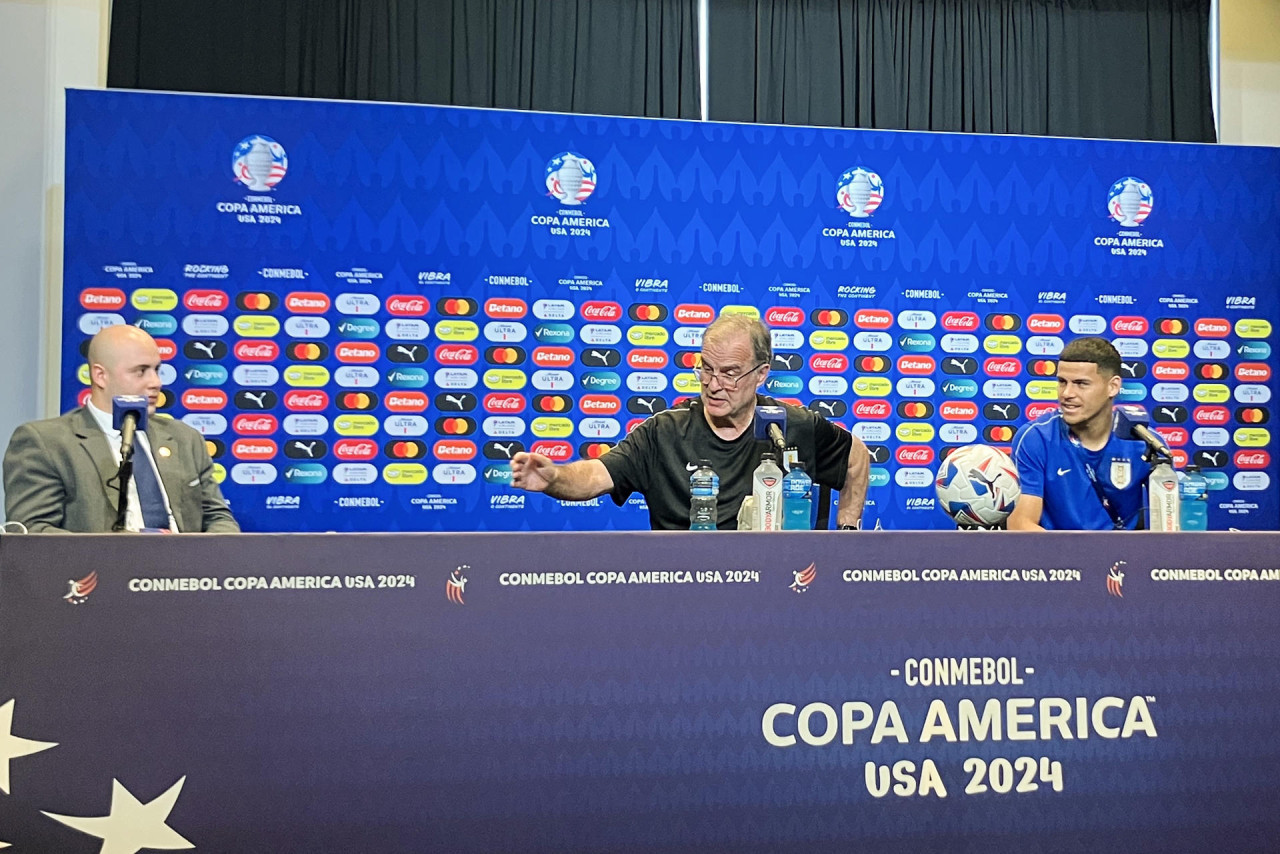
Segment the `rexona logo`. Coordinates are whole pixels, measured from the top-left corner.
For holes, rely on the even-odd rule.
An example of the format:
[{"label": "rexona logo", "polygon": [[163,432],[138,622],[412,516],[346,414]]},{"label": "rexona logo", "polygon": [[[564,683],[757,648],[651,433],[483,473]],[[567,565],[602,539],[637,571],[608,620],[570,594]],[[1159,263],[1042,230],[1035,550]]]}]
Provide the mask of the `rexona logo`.
[{"label": "rexona logo", "polygon": [[188,311],[199,312],[220,312],[226,310],[231,304],[229,295],[225,292],[220,290],[194,289],[186,292],[183,298],[183,305]]},{"label": "rexona logo", "polygon": [[1138,316],[1118,316],[1111,321],[1111,329],[1116,335],[1137,336],[1146,334],[1150,328],[1150,323],[1146,318]]},{"label": "rexona logo", "polygon": [[900,356],[897,362],[898,371],[905,375],[927,376],[935,372],[937,366],[935,361],[932,357],[915,355]]},{"label": "rexona logo", "polygon": [[437,346],[435,352],[435,361],[444,365],[473,365],[479,360],[479,352],[477,347],[467,344],[444,344]]},{"label": "rexona logo", "polygon": [[938,411],[942,418],[949,421],[970,421],[976,419],[979,410],[977,404],[967,401],[958,401],[953,400],[941,402]]},{"label": "rexona logo", "polygon": [[297,412],[318,412],[327,409],[329,405],[329,396],[325,391],[301,390],[293,390],[286,393],[284,397],[284,404],[287,409]]},{"label": "rexona logo", "polygon": [[589,301],[582,304],[579,309],[581,317],[585,320],[596,322],[613,322],[619,320],[623,315],[623,308],[619,303],[608,301]]},{"label": "rexona logo", "polygon": [[715,311],[710,305],[700,304],[680,304],[675,308],[674,316],[677,322],[681,324],[704,325],[708,324],[715,318]]},{"label": "rexona logo", "polygon": [[[915,332],[905,334],[899,337],[898,342],[899,348],[908,353],[920,353],[932,351],[936,348],[936,340],[932,334]],[[855,338],[855,347],[857,343]]]},{"label": "rexona logo", "polygon": [[484,311],[487,316],[493,318],[518,319],[526,316],[529,310],[528,305],[525,301],[517,298],[501,298],[496,297],[485,300]]},{"label": "rexona logo", "polygon": [[809,364],[812,371],[819,373],[843,373],[849,369],[849,360],[847,356],[837,353],[816,353],[810,357]]},{"label": "rexona logo", "polygon": [[390,412],[399,413],[413,413],[425,411],[430,406],[426,394],[414,391],[393,391],[386,394],[383,401],[384,405]]},{"label": "rexona logo", "polygon": [[566,344],[572,342],[574,338],[574,331],[572,327],[563,323],[543,323],[534,327],[533,333],[535,340],[542,344]]},{"label": "rexona logo", "polygon": [[126,302],[126,295],[122,290],[113,288],[87,288],[81,292],[80,299],[81,306],[90,310],[116,310],[124,307]]},{"label": "rexona logo", "polygon": [[278,421],[273,415],[262,413],[256,414],[243,414],[236,417],[233,421],[233,430],[237,433],[243,435],[268,435],[276,432],[279,426]]},{"label": "rexona logo", "polygon": [[182,394],[181,401],[183,407],[188,410],[195,411],[217,411],[225,408],[228,401],[227,395],[219,389],[189,389]]},{"label": "rexona logo", "polygon": [[1196,321],[1194,328],[1196,335],[1208,338],[1225,338],[1232,332],[1232,325],[1228,320],[1221,318],[1203,318]]},{"label": "rexona logo", "polygon": [[894,322],[894,317],[892,313],[886,310],[874,309],[859,309],[854,315],[853,323],[859,328],[873,330],[885,330],[891,328]]},{"label": "rexona logo", "polygon": [[1065,329],[1066,321],[1061,315],[1053,314],[1033,314],[1027,318],[1027,328],[1029,332],[1042,335],[1054,335]]},{"label": "rexona logo", "polygon": [[301,291],[288,293],[284,300],[284,308],[291,313],[300,314],[321,314],[327,312],[331,307],[331,299],[327,294],[320,292],[312,292]]},{"label": "rexona logo", "polygon": [[898,462],[903,465],[927,465],[933,462],[935,454],[931,446],[921,445],[905,445],[898,448],[895,456]]},{"label": "rexona logo", "polygon": [[885,420],[890,416],[891,410],[890,404],[885,400],[869,400],[857,400],[853,406],[853,414],[855,418],[862,420]]},{"label": "rexona logo", "polygon": [[975,312],[955,311],[948,311],[943,314],[940,323],[942,328],[949,332],[972,332],[979,328],[980,321],[978,316]]},{"label": "rexona logo", "polygon": [[[770,308],[765,312],[763,320],[766,325],[776,327],[797,327],[803,324],[805,315],[802,308],[791,306],[780,306]],[[123,293],[121,297],[123,302]]]},{"label": "rexona logo", "polygon": [[396,294],[387,298],[384,304],[387,312],[395,317],[422,317],[429,313],[429,304],[425,296]]}]

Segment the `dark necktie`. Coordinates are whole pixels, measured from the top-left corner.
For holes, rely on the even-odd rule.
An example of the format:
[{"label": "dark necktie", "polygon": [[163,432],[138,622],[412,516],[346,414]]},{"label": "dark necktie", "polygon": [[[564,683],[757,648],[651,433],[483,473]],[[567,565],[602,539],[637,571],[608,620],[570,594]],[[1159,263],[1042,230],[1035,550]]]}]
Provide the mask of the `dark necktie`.
[{"label": "dark necktie", "polygon": [[137,442],[134,449],[133,466],[133,477],[137,489],[144,526],[150,528],[169,528],[169,520],[164,499],[154,466],[145,446],[141,442]]}]

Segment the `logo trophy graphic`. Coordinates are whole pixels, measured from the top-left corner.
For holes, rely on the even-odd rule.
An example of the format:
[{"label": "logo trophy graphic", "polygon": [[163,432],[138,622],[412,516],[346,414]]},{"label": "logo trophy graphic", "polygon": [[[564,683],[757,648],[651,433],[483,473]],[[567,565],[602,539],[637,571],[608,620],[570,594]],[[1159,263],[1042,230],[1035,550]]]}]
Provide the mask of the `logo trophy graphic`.
[{"label": "logo trophy graphic", "polygon": [[285,176],[288,166],[287,156],[282,146],[273,139],[260,135],[253,135],[244,139],[236,145],[233,151],[233,173],[237,181],[245,185],[247,189],[257,192],[264,192],[273,189]]},{"label": "logo trophy graphic", "polygon": [[1118,180],[1110,188],[1108,196],[1108,211],[1110,216],[1123,227],[1135,227],[1141,225],[1150,214],[1154,203],[1153,195],[1150,186],[1136,177],[1129,176]]},{"label": "logo trophy graphic", "polygon": [[884,188],[880,176],[874,172],[859,166],[847,170],[840,176],[837,188],[836,199],[838,206],[851,216],[857,218],[869,218],[884,200]]}]

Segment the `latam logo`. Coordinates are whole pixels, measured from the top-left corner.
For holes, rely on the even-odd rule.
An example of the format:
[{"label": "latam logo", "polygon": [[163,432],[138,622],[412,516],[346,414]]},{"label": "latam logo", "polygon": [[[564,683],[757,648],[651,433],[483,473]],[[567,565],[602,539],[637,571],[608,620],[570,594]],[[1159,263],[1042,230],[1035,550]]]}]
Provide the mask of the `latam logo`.
[{"label": "latam logo", "polygon": [[1220,406],[1197,406],[1192,414],[1193,420],[1196,424],[1209,425],[1223,425],[1228,423],[1230,419],[1230,412],[1226,407]]},{"label": "latam logo", "polygon": [[1033,314],[1028,317],[1026,325],[1029,332],[1041,335],[1055,335],[1065,329],[1066,321],[1061,315],[1053,314]]},{"label": "latam logo", "polygon": [[895,457],[899,464],[906,465],[927,465],[933,462],[936,454],[930,446],[922,445],[905,445],[898,448]]},{"label": "latam logo", "polygon": [[1235,375],[1236,379],[1242,382],[1257,383],[1268,381],[1272,375],[1272,371],[1269,365],[1262,363],[1239,363],[1235,369]]},{"label": "latam logo", "polygon": [[[627,363],[630,368],[637,370],[659,370],[668,366],[670,359],[666,351],[655,349],[636,349],[629,352],[627,356]],[[681,367],[691,367],[686,364]]]},{"label": "latam logo", "polygon": [[854,316],[854,324],[861,329],[884,330],[891,328],[894,322],[894,315],[887,310],[873,309],[859,309]]},{"label": "latam logo", "polygon": [[768,309],[765,313],[763,320],[767,325],[775,327],[797,327],[803,324],[805,317],[804,311],[800,308],[788,306],[780,306]]},{"label": "latam logo", "polygon": [[228,402],[228,397],[223,391],[216,389],[189,389],[182,394],[181,401],[183,408],[192,411],[216,411],[224,409]]},{"label": "latam logo", "polygon": [[232,444],[231,452],[234,457],[241,460],[261,461],[273,458],[278,454],[278,448],[276,442],[270,439],[258,438],[251,439],[239,439]]},{"label": "latam logo", "polygon": [[843,373],[849,369],[849,358],[841,353],[816,353],[810,357],[809,364],[811,370],[818,373]]},{"label": "latam logo", "polygon": [[941,327],[948,332],[970,332],[978,329],[981,321],[975,312],[949,311],[943,314],[941,320]]},{"label": "latam logo", "polygon": [[343,439],[336,442],[333,447],[333,455],[341,460],[350,461],[365,461],[370,460],[377,456],[378,448],[375,442],[367,439]]},{"label": "latam logo", "polygon": [[277,359],[280,354],[280,348],[275,342],[267,340],[242,340],[235,345],[234,354],[238,360],[246,362],[268,362]]},{"label": "latam logo", "polygon": [[324,391],[306,390],[291,390],[284,396],[284,404],[287,409],[297,412],[318,412],[327,409],[330,402],[328,394]]},{"label": "latam logo", "polygon": [[1204,318],[1196,321],[1194,327],[1196,335],[1208,338],[1225,338],[1232,332],[1232,325],[1228,320],[1220,318]]},{"label": "latam logo", "polygon": [[81,292],[80,303],[85,309],[94,310],[113,310],[123,308],[126,302],[126,296],[122,290],[114,288],[87,288]]},{"label": "latam logo", "polygon": [[429,402],[425,393],[413,391],[391,391],[385,397],[383,403],[390,412],[401,413],[413,413],[425,411],[429,407]]},{"label": "latam logo", "polygon": [[456,365],[463,366],[475,364],[479,358],[478,348],[468,344],[442,344],[437,347],[434,354],[436,362],[445,365]]},{"label": "latam logo", "polygon": [[580,315],[585,320],[597,322],[614,322],[620,320],[624,313],[622,306],[618,302],[604,301],[589,301],[582,304],[580,308]]},{"label": "latam logo", "polygon": [[1162,381],[1178,381],[1186,379],[1190,374],[1190,368],[1186,363],[1174,361],[1158,361],[1151,367],[1151,375],[1156,379]]},{"label": "latam logo", "polygon": [[567,367],[573,364],[575,357],[574,351],[566,347],[549,346],[534,348],[532,355],[532,361],[534,365],[543,368]]},{"label": "latam logo", "polygon": [[231,302],[229,295],[222,290],[194,289],[186,292],[183,298],[183,305],[188,311],[199,312],[220,312],[225,310],[230,306]]},{"label": "latam logo", "polygon": [[579,401],[579,408],[582,413],[592,415],[611,415],[620,411],[622,407],[621,401],[618,397],[611,395],[604,395],[588,394],[582,396]]},{"label": "latam logo", "polygon": [[495,297],[487,300],[484,305],[484,311],[486,315],[492,318],[518,319],[527,316],[529,309],[528,304],[523,300],[516,298],[499,298]]},{"label": "latam logo", "polygon": [[1055,410],[1059,407],[1056,402],[1034,402],[1027,405],[1024,409],[1024,415],[1027,420],[1034,420],[1047,412]]},{"label": "latam logo", "polygon": [[572,444],[562,441],[540,440],[533,443],[530,452],[543,455],[554,461],[560,462],[568,460],[573,452]]},{"label": "latam logo", "polygon": [[884,420],[888,418],[892,410],[890,404],[885,400],[858,400],[853,407],[854,418],[872,420]]},{"label": "latam logo", "polygon": [[994,357],[986,360],[984,364],[984,371],[988,376],[1003,377],[1018,376],[1022,370],[1022,363],[1017,358],[1006,358]]},{"label": "latam logo", "polygon": [[1235,466],[1240,469],[1262,469],[1267,468],[1270,464],[1271,459],[1269,453],[1264,450],[1240,450],[1236,452],[1233,461]]},{"label": "latam logo", "polygon": [[927,376],[933,374],[937,367],[934,359],[928,356],[914,355],[906,355],[899,358],[897,362],[898,371],[905,375]]},{"label": "latam logo", "polygon": [[700,304],[680,304],[675,308],[674,317],[679,324],[707,325],[715,318],[715,311],[710,305]]},{"label": "latam logo", "polygon": [[979,410],[977,404],[970,401],[953,401],[943,401],[939,406],[938,412],[942,418],[949,421],[971,421],[977,418]]},{"label": "latam logo", "polygon": [[264,414],[243,414],[236,417],[233,421],[233,429],[236,433],[244,435],[268,435],[276,432],[279,426],[278,420],[273,415],[262,413]]},{"label": "latam logo", "polygon": [[334,354],[338,361],[345,363],[364,364],[369,364],[377,361],[382,353],[378,345],[370,342],[356,342],[344,341],[337,344],[334,350]]},{"label": "latam logo", "polygon": [[445,460],[464,461],[474,459],[478,452],[474,442],[467,440],[438,440],[433,447],[433,455],[436,459]]},{"label": "latam logo", "polygon": [[331,299],[327,294],[320,292],[291,292],[285,296],[284,305],[288,312],[298,314],[321,314],[327,312],[331,306]]},{"label": "latam logo", "polygon": [[397,317],[422,317],[429,313],[429,304],[425,297],[414,295],[406,295],[400,294],[388,297],[384,304],[386,311],[390,314]]}]

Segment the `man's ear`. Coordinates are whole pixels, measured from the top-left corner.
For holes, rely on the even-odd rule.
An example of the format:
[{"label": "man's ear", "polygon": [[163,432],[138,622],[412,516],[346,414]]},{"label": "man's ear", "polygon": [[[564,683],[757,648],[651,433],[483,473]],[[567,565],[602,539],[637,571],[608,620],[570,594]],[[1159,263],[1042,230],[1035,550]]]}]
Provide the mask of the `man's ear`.
[{"label": "man's ear", "polygon": [[1121,390],[1123,383],[1122,378],[1118,375],[1113,375],[1108,380],[1108,393],[1111,398],[1117,397]]}]

